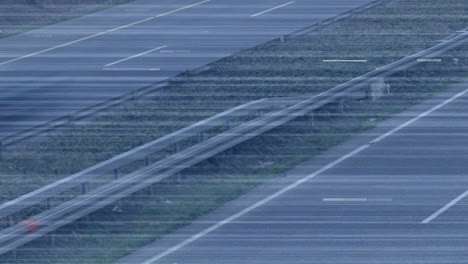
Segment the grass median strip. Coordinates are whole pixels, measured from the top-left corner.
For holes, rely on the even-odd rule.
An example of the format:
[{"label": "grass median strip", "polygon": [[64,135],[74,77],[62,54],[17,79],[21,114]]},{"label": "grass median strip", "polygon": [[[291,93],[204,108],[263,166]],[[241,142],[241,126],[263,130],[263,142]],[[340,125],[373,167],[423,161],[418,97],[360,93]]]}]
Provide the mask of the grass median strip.
[{"label": "grass median strip", "polygon": [[[359,75],[433,45],[440,39],[467,25],[464,10],[468,4],[461,0],[395,1],[384,6],[369,10],[352,18],[331,25],[318,32],[283,42],[271,42],[240,53],[215,63],[210,71],[195,75],[187,73],[173,79],[170,86],[161,90],[161,94],[153,100],[113,110],[106,115],[89,122],[58,131],[45,140],[6,152],[0,164],[2,195],[4,201],[37,188],[209,116],[242,103],[264,97],[297,96],[318,93]],[[423,63],[412,69],[386,79],[391,88],[391,94],[378,101],[353,100],[346,103],[346,113],[337,112],[335,106],[325,107],[316,113],[315,127],[307,117],[299,118],[184,171],[180,181],[170,178],[158,183],[152,196],[148,189],[120,201],[119,210],[112,210],[115,206],[109,207],[58,231],[56,235],[57,248],[49,247],[40,239],[19,250],[15,263],[29,263],[33,258],[35,263],[108,263],[210,211],[279,173],[341,142],[349,136],[373,127],[379,121],[416,103],[451,84],[464,75],[467,47],[462,47],[442,57],[440,63]],[[326,59],[367,58],[368,63],[321,63]]]}]

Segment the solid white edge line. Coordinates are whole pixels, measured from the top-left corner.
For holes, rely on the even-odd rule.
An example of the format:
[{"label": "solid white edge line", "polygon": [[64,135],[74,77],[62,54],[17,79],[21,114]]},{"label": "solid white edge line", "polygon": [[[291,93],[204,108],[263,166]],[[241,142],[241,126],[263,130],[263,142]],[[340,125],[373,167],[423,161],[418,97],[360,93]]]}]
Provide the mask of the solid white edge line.
[{"label": "solid white edge line", "polygon": [[123,29],[139,24],[161,17],[174,13],[190,8],[200,5],[207,2],[211,1],[213,0],[204,0],[199,2],[176,9],[154,16],[150,17],[128,24],[111,29],[101,32],[85,37],[72,41],[52,47],[36,52],[12,59],[0,63],[0,65],[4,65],[13,62],[17,61],[34,56],[40,54],[53,50],[64,47],[86,40],[102,35],[122,29]]},{"label": "solid white edge line", "polygon": [[224,225],[240,217],[262,205],[278,197],[288,191],[313,178],[319,174],[331,168],[369,147],[371,143],[375,143],[389,136],[431,113],[461,96],[467,93],[468,89],[467,89],[455,95],[429,110],[422,113],[416,117],[406,122],[401,125],[377,138],[377,139],[356,149],[323,167],[317,171],[302,178],[280,190],[258,202],[227,218],[208,228],[196,234],[172,247],[149,259],[140,264],[151,264],[160,259],[174,252]]},{"label": "solid white edge line", "polygon": [[425,219],[420,223],[425,224],[426,224],[430,222],[443,213],[451,207],[457,203],[461,200],[468,195],[468,190],[464,192],[444,206],[434,213]]},{"label": "solid white edge line", "polygon": [[422,118],[428,115],[449,103],[462,96],[468,92],[468,89],[465,90],[457,94],[437,105],[415,117],[414,118],[409,120],[388,132],[384,134],[369,142],[370,144],[374,144],[402,129],[408,126]]},{"label": "solid white edge line", "polygon": [[135,58],[139,57],[152,52],[158,50],[168,47],[169,46],[164,45],[138,54],[122,59],[116,61],[105,65],[104,67],[108,67],[119,63],[122,62]]},{"label": "solid white edge line", "polygon": [[280,196],[286,192],[315,177],[319,174],[335,166],[341,162],[358,153],[370,146],[371,145],[367,144],[356,149],[334,161],[323,167],[315,172],[304,177],[300,179],[280,190],[270,195],[258,202],[229,217],[206,229],[198,233],[176,245],[153,257],[141,263],[144,264],[150,264],[164,257],[194,241],[200,238],[224,225],[231,222],[236,219],[264,204]]},{"label": "solid white edge line", "polygon": [[295,2],[296,1],[293,1],[277,6],[264,11],[251,15],[250,17],[255,17],[266,13],[277,9],[291,4]]}]

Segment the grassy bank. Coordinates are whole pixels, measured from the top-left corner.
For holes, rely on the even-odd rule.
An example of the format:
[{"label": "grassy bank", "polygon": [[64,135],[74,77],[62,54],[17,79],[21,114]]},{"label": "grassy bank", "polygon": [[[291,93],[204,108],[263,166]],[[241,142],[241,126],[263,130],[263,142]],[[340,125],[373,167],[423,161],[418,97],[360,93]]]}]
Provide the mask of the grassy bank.
[{"label": "grassy bank", "polygon": [[[318,93],[375,68],[435,44],[440,39],[456,30],[465,28],[468,21],[464,13],[468,4],[460,0],[444,0],[406,1],[395,0],[388,5],[370,10],[353,18],[333,25],[320,32],[290,40],[284,43],[272,42],[243,52],[215,63],[211,71],[196,75],[185,74],[177,78],[152,101],[119,109],[86,125],[71,127],[65,134],[55,135],[40,143],[6,152],[0,164],[0,178],[3,200],[7,200],[123,152],[208,116],[244,102],[265,97],[292,96]],[[376,122],[404,109],[441,90],[464,74],[461,68],[452,63],[452,56],[463,57],[468,47],[463,47],[443,58],[443,63],[421,64],[405,74],[399,74],[387,79],[392,87],[392,95],[375,102],[361,101],[348,102],[346,114],[335,113],[332,108],[319,111],[318,128],[311,127],[308,119],[298,119],[236,147],[233,152],[224,153],[183,172],[183,179],[180,184],[171,178],[156,185],[156,195],[151,196],[146,189],[121,202],[122,213],[117,213],[108,208],[59,231],[56,248],[48,247],[44,239],[38,240],[19,251],[16,263],[28,263],[34,258],[35,263],[107,263],[182,225],[236,197],[276,174],[341,142],[348,137],[374,126]],[[355,64],[341,63],[323,63],[322,59],[367,59],[368,63]]]},{"label": "grassy bank", "polygon": [[91,13],[99,11],[113,6],[130,2],[135,0],[69,0],[65,1],[61,0],[2,0],[0,3],[0,38],[6,37],[45,26],[53,24]]}]

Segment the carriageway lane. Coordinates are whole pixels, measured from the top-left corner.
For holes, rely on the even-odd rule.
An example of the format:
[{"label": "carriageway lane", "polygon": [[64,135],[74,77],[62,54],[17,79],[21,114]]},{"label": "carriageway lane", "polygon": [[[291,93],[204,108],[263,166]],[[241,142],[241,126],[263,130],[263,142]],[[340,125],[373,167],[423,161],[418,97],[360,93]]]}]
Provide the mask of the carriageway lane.
[{"label": "carriageway lane", "polygon": [[[366,0],[341,1],[335,0],[307,0],[285,1],[258,0],[254,1],[216,0],[207,1],[185,0],[137,0],[137,1],[0,40],[0,111],[0,137],[76,111],[108,99],[174,76],[188,69],[193,69],[234,53],[242,49],[252,47],[282,35],[370,2]],[[163,46],[160,50],[149,51]],[[282,7],[267,11],[278,6]],[[130,59],[115,63],[126,58]]]},{"label": "carriageway lane", "polygon": [[[369,141],[403,123],[401,116],[385,122],[377,128],[336,148],[312,160],[296,170],[305,175],[313,173],[335,160],[343,159],[333,166],[273,199],[269,200],[208,232],[203,233],[191,242],[191,236],[240,211],[266,196],[259,195],[240,199],[243,203],[234,211],[222,207],[214,217],[200,218],[204,223],[195,223],[122,259],[119,263],[288,263],[396,263],[452,264],[468,262],[468,222],[465,199],[427,224],[421,222],[468,189],[468,103],[468,89],[465,94],[455,100],[375,143],[367,145]],[[434,99],[422,105],[428,109],[440,103],[442,99]],[[343,160],[344,155],[363,145],[367,147]],[[292,182],[287,176],[280,181],[281,189]],[[414,114],[415,110],[409,110],[401,115],[407,117]],[[458,91],[466,89],[466,83],[457,87]],[[443,95],[454,96],[454,91]]]}]

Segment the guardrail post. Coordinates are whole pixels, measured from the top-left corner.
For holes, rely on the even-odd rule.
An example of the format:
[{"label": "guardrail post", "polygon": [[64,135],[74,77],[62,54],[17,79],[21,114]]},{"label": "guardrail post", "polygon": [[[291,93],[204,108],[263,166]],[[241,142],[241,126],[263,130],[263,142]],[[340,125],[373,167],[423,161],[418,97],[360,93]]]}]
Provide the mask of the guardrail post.
[{"label": "guardrail post", "polygon": [[177,183],[180,185],[182,181],[181,173],[179,171],[177,174]]},{"label": "guardrail post", "polygon": [[55,235],[52,231],[49,235],[50,242],[51,246],[55,247],[56,244]]},{"label": "guardrail post", "polygon": [[[6,220],[7,220],[7,226],[10,227],[14,225],[15,223],[13,216],[8,216]],[[12,251],[12,255],[13,259],[17,260],[16,259],[16,249],[15,249],[13,250]]]},{"label": "guardrail post", "polygon": [[68,120],[67,121],[70,126],[73,126],[75,122],[76,119],[75,114],[71,114],[68,116]]},{"label": "guardrail post", "polygon": [[[55,244],[55,236],[53,232],[50,232],[49,235],[48,235],[51,246],[55,246],[56,242]],[[49,198],[45,200],[46,206],[46,210],[48,210],[52,208],[51,202],[51,198]]]},{"label": "guardrail post", "polygon": [[231,155],[236,155],[237,153],[235,147],[236,146],[234,146],[230,148]]},{"label": "guardrail post", "polygon": [[52,205],[51,207],[51,199],[49,198],[45,200],[46,210],[47,210],[51,209]]},{"label": "guardrail post", "polygon": [[313,127],[311,128],[315,128],[315,117],[314,112],[313,110],[310,114],[310,125]]},{"label": "guardrail post", "polygon": [[199,134],[199,139],[200,141],[204,141],[205,139],[205,135],[203,132]]},{"label": "guardrail post", "polygon": [[337,110],[340,114],[341,113],[345,112],[345,101],[344,97],[342,97],[338,99],[337,106]]},{"label": "guardrail post", "polygon": [[117,168],[115,169],[114,170],[114,180],[118,179],[119,177],[119,169]]},{"label": "guardrail post", "polygon": [[86,194],[88,191],[88,182],[85,182],[81,184],[81,192],[82,194]]},{"label": "guardrail post", "polygon": [[14,221],[13,216],[8,216],[7,219],[7,223],[8,227],[10,227],[14,225]]},{"label": "guardrail post", "polygon": [[317,31],[321,32],[320,31],[322,30],[323,26],[322,22],[318,22],[317,25]]},{"label": "guardrail post", "polygon": [[173,152],[176,153],[180,151],[179,145],[180,144],[176,142],[175,144],[174,142],[173,148]]}]

